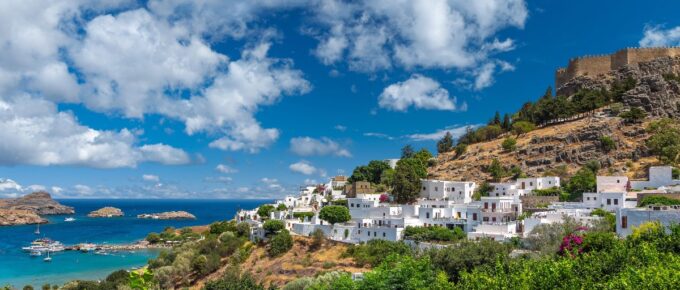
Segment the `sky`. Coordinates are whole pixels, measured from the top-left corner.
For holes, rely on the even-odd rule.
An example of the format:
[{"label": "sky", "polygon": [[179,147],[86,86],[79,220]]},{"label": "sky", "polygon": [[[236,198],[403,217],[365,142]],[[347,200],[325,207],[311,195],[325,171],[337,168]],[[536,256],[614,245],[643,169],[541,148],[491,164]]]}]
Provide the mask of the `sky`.
[{"label": "sky", "polygon": [[324,182],[336,174],[349,175],[354,167],[375,159],[397,158],[404,144],[436,151],[435,142],[448,131],[459,137],[467,127],[486,123],[495,111],[512,113],[524,102],[537,99],[554,81],[554,71],[576,56],[611,53],[624,47],[680,45],[679,1],[594,1],[452,0],[407,1],[273,0],[228,1],[216,0],[136,0],[70,1],[6,0],[0,2],[0,197],[14,197],[43,189],[60,198],[276,198],[295,193],[300,185]]}]

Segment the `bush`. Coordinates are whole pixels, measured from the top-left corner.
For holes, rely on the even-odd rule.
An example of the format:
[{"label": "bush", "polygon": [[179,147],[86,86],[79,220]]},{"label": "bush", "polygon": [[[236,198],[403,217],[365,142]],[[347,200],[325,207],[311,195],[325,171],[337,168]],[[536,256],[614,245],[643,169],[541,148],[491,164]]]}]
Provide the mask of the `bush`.
[{"label": "bush", "polygon": [[149,233],[145,239],[147,241],[152,244],[156,244],[156,243],[160,242],[161,238],[160,238],[159,234],[155,233],[151,232],[153,233]]},{"label": "bush", "polygon": [[[316,214],[313,212],[294,212],[293,215],[294,218],[297,218],[303,221],[314,216]],[[345,201],[346,203],[346,200]]]},{"label": "bush", "polygon": [[310,245],[310,250],[315,251],[321,248],[323,244],[326,237],[325,236],[324,232],[320,229],[317,228],[311,233],[312,241]]},{"label": "bush", "polygon": [[464,143],[460,143],[455,146],[454,150],[456,154],[456,157],[460,157],[467,151],[467,147],[468,145]]},{"label": "bush", "polygon": [[449,229],[445,227],[440,226],[426,227],[416,227],[408,226],[404,231],[404,237],[416,241],[433,241],[448,242],[455,241],[466,238],[466,234],[458,227],[454,227],[453,229]]},{"label": "bush", "polygon": [[394,242],[375,239],[363,244],[355,245],[349,247],[344,255],[347,256],[352,257],[356,264],[360,267],[367,265],[376,266],[380,264],[385,258],[391,254],[405,255],[409,255],[413,252],[410,246],[402,242]]},{"label": "bush", "polygon": [[462,272],[470,271],[476,267],[487,265],[492,265],[499,259],[507,258],[511,249],[510,245],[502,244],[489,239],[483,239],[479,241],[473,241],[463,240],[454,246],[444,247],[446,248],[428,250],[425,254],[430,257],[433,265],[438,269],[440,269],[447,273],[450,279],[454,281],[458,280]]},{"label": "bush", "polygon": [[511,137],[506,137],[502,143],[502,148],[506,151],[510,152],[515,150],[517,146],[516,147],[517,142],[515,138]]},{"label": "bush", "polygon": [[270,257],[276,257],[284,254],[290,250],[293,246],[293,240],[291,234],[286,230],[284,229],[275,235],[270,239],[269,244],[268,253]]},{"label": "bush", "polygon": [[651,205],[680,205],[680,200],[658,195],[648,195],[650,196],[645,196],[640,200],[639,205],[641,207],[645,207]]},{"label": "bush", "polygon": [[657,121],[651,122],[647,129],[653,135],[646,140],[646,144],[652,154],[656,155],[659,159],[661,161],[666,164],[676,164],[680,159],[680,126],[675,120],[669,119],[662,119]]},{"label": "bush", "polygon": [[247,223],[243,222],[236,224],[236,229],[235,229],[238,236],[243,237],[249,237],[250,233],[250,225]]},{"label": "bush", "polygon": [[263,228],[267,233],[268,234],[273,234],[285,228],[285,225],[283,221],[277,220],[268,220],[263,223]]},{"label": "bush", "polygon": [[210,224],[209,228],[209,232],[212,234],[218,235],[224,232],[229,231],[235,231],[236,223],[235,221],[218,221],[220,222],[215,222]]},{"label": "bush", "polygon": [[202,290],[264,290],[265,288],[262,284],[258,284],[256,280],[247,272],[242,274],[236,266],[230,266],[226,271],[222,278],[215,280],[207,282]]},{"label": "bush", "polygon": [[599,209],[594,209],[591,213],[592,216],[599,216],[603,218],[606,222],[610,231],[615,232],[616,230],[616,216],[612,213],[602,209],[598,208]]},{"label": "bush", "polygon": [[319,218],[328,222],[331,224],[347,222],[352,218],[347,207],[341,206],[326,206],[321,209],[319,214]]},{"label": "bush", "polygon": [[606,153],[616,149],[616,144],[612,138],[608,136],[602,136],[600,139],[600,145],[602,150]]},{"label": "bush", "polygon": [[282,203],[280,204],[276,207],[277,212],[278,211],[283,211],[287,210],[287,208],[285,204]]},{"label": "bush", "polygon": [[264,204],[266,205],[261,205],[258,209],[257,213],[260,218],[264,219],[268,219],[270,216],[271,212],[273,212],[275,208],[273,207],[275,206],[268,204]]},{"label": "bush", "polygon": [[533,123],[525,121],[519,121],[517,122],[513,122],[512,127],[512,131],[518,136],[525,134],[531,131],[535,130],[536,126]]},{"label": "bush", "polygon": [[646,117],[647,113],[642,109],[638,107],[632,107],[630,110],[619,114],[619,117],[623,118],[626,123],[638,123],[640,122]]}]

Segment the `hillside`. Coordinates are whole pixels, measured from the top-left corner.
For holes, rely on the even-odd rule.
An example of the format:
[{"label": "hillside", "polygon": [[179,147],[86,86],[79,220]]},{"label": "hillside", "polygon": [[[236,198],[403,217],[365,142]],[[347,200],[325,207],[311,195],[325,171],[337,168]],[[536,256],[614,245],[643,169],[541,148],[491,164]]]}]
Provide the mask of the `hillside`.
[{"label": "hillside", "polygon": [[[311,238],[300,236],[294,236],[294,244],[292,249],[280,257],[272,258],[267,255],[266,248],[262,246],[255,247],[249,257],[243,264],[239,265],[240,269],[253,275],[256,280],[263,283],[268,287],[271,285],[281,286],[300,277],[313,277],[322,272],[339,271],[343,271],[351,273],[368,271],[371,269],[357,267],[351,257],[343,258],[342,255],[346,250],[349,245],[327,240],[319,250],[315,251],[309,251],[309,245],[311,242]],[[223,275],[227,267],[222,268],[206,277],[190,288],[193,289],[201,289],[206,281],[217,279]]]},{"label": "hillside", "polygon": [[[607,113],[607,108],[602,108],[580,119],[544,127],[517,137],[517,150],[510,152],[503,151],[501,144],[507,133],[493,140],[469,145],[465,154],[458,157],[452,152],[439,154],[434,165],[429,168],[428,177],[438,179],[482,181],[490,180],[490,176],[484,169],[495,157],[506,167],[519,166],[528,176],[539,176],[547,174],[560,175],[570,175],[587,162],[591,160],[599,160],[602,166],[600,174],[606,175],[615,174],[627,175],[632,178],[645,178],[645,166],[659,162],[656,158],[650,155],[644,141],[650,136],[645,130],[646,124],[655,119],[666,117],[680,119],[680,85],[677,80],[667,77],[680,75],[680,57],[665,57],[646,62],[626,66],[617,70],[595,76],[581,76],[570,80],[557,90],[557,95],[569,96],[583,89],[595,90],[610,89],[615,82],[631,78],[637,81],[635,86],[622,94],[621,102],[625,108],[638,107],[647,111],[648,117],[643,124],[627,124],[620,118]],[[608,136],[615,141],[617,149],[607,152],[602,148],[600,140],[601,136]]]}]

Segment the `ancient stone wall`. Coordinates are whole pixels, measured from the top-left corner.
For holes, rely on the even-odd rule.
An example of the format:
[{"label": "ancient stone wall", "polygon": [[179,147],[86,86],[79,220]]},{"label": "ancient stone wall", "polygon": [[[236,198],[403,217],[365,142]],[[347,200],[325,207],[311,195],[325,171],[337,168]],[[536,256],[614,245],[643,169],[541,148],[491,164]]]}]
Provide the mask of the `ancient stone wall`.
[{"label": "ancient stone wall", "polygon": [[555,84],[556,88],[560,87],[571,79],[581,76],[596,76],[600,74],[606,74],[607,72],[621,68],[627,65],[648,61],[662,57],[669,57],[680,56],[680,47],[662,47],[658,48],[626,48],[609,55],[587,56],[571,59],[567,67],[558,69],[555,74]]}]

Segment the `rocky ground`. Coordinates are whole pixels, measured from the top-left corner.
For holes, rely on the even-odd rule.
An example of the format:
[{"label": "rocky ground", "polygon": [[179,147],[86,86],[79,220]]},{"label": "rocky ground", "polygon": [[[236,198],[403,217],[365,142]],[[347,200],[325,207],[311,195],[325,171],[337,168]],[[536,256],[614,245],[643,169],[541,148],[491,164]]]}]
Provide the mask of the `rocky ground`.
[{"label": "rocky ground", "polygon": [[116,217],[120,217],[124,215],[124,214],[121,209],[113,207],[106,207],[93,211],[88,214],[88,217],[101,217],[105,218]]},{"label": "rocky ground", "polygon": [[[637,81],[637,85],[622,96],[622,104],[626,107],[639,107],[645,110],[650,118],[643,124],[625,124],[621,118],[606,114],[606,109],[584,118],[556,125],[545,127],[517,137],[517,150],[507,153],[501,148],[501,144],[506,135],[491,141],[470,145],[466,153],[459,157],[452,152],[439,155],[434,166],[429,169],[430,178],[457,180],[467,180],[479,182],[491,180],[485,169],[495,157],[506,167],[519,166],[528,176],[540,176],[548,174],[569,176],[590,160],[598,160],[602,166],[601,175],[621,174],[634,178],[645,178],[647,166],[658,162],[655,157],[650,156],[644,142],[650,136],[645,130],[646,125],[650,120],[665,117],[680,119],[680,84],[675,81],[667,81],[662,75],[670,73],[680,76],[680,57],[667,57],[629,66],[600,76],[584,76],[573,79],[557,90],[558,95],[570,95],[581,89],[611,88],[612,83],[631,77]],[[617,149],[605,153],[599,141],[602,136],[610,136],[616,143]]]}]

